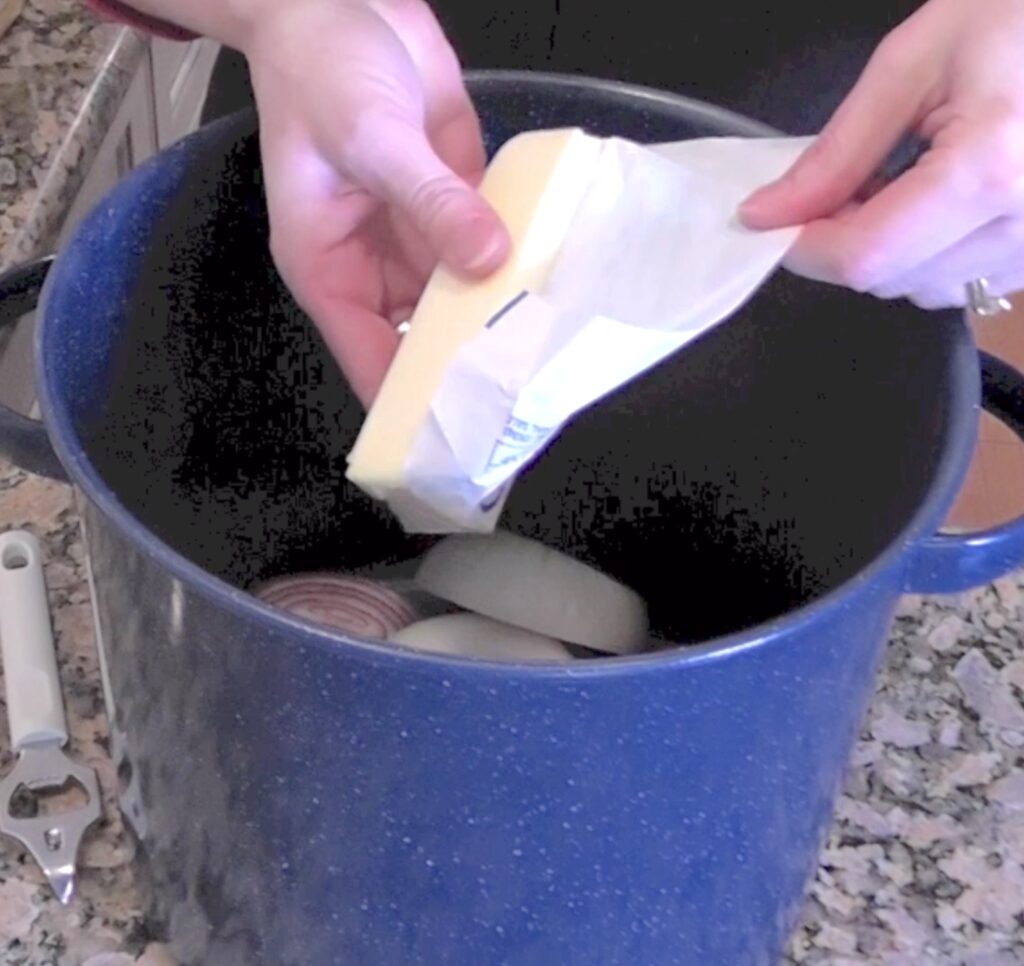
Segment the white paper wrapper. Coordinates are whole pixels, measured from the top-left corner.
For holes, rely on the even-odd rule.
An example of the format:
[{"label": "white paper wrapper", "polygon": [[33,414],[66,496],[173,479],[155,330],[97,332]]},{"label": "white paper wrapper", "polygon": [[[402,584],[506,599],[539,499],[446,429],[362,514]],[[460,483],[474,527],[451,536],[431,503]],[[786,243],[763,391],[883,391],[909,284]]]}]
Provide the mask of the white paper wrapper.
[{"label": "white paper wrapper", "polygon": [[737,310],[776,269],[799,234],[799,227],[763,232],[749,231],[737,221],[737,207],[752,191],[782,174],[810,142],[811,138],[710,138],[644,147],[618,138],[606,141],[597,170],[543,289],[515,298],[457,355],[432,403],[432,414],[417,439],[407,467],[408,488],[439,513],[438,530],[492,531],[517,473],[544,448],[571,417],[679,349]]}]

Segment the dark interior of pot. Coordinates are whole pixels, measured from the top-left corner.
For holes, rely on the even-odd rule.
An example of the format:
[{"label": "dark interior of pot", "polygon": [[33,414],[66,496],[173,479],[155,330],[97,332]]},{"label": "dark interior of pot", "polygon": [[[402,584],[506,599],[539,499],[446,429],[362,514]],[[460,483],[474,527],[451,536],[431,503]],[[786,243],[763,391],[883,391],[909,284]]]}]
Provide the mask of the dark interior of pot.
[{"label": "dark interior of pot", "polygon": [[[903,528],[931,485],[949,430],[948,393],[954,330],[934,317],[779,273],[742,310],[694,344],[578,418],[517,482],[501,525],[579,556],[635,588],[648,600],[654,631],[669,642],[695,642],[779,616],[834,587],[870,562]],[[344,570],[415,557],[430,541],[405,534],[384,509],[345,481],[346,456],[361,426],[361,410],[308,318],[298,309],[271,264],[254,119],[242,116],[206,137],[177,196],[150,226],[128,298],[116,314],[118,331],[80,334],[113,350],[81,345],[67,369],[86,452],[119,499],[159,537],[194,563],[240,587],[276,574],[322,568]],[[538,85],[483,85],[475,91],[492,150],[518,129],[574,124],[647,142],[737,132],[728,122],[672,103]]]}]

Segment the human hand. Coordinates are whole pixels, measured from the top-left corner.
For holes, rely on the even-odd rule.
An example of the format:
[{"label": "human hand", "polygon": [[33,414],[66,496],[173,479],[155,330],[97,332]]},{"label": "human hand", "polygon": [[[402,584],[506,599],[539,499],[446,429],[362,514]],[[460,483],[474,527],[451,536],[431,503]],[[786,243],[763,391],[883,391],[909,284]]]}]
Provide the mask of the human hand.
[{"label": "human hand", "polygon": [[363,404],[371,403],[398,345],[397,325],[408,318],[438,260],[468,277],[482,277],[499,267],[507,255],[510,239],[495,213],[476,192],[486,161],[478,119],[463,85],[459,63],[429,7],[421,0],[295,0],[268,5],[244,41],[260,118],[261,144],[274,260],[287,286],[317,326]]},{"label": "human hand", "polygon": [[[967,281],[986,277],[995,296],[1024,289],[1024,0],[930,0],[883,41],[855,87],[811,147],[781,179],[755,193],[740,209],[747,226],[759,229],[806,224],[785,266],[798,274],[887,298],[906,298],[926,309],[963,306]],[[866,199],[858,195],[904,135],[914,131],[931,145],[912,168]]]}]

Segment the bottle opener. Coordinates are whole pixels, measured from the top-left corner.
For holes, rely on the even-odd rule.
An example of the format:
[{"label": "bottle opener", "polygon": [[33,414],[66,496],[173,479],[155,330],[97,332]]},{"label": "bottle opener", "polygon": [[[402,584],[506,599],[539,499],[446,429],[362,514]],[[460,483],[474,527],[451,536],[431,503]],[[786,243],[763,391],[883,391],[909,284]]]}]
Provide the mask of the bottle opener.
[{"label": "bottle opener", "polygon": [[[84,833],[101,816],[101,802],[96,772],[71,760],[63,750],[69,738],[59,680],[39,542],[29,533],[17,530],[0,534],[0,650],[2,654],[8,718],[13,749],[18,756],[12,771],[0,781],[0,831],[20,842],[38,862],[62,905],[70,902],[75,893],[77,853]],[[78,782],[89,798],[85,804],[54,814],[21,817],[13,814],[16,796],[23,788],[33,792],[62,789],[71,780]]]}]

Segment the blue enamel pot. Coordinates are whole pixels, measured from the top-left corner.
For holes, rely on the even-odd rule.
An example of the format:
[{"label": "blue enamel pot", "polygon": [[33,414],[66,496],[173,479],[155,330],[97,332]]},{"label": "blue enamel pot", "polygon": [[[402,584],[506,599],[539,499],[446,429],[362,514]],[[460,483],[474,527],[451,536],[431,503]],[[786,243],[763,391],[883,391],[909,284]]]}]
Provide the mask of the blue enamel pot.
[{"label": "blue enamel pot", "polygon": [[[633,657],[582,659],[563,666],[493,663],[421,654],[336,634],[261,604],[246,589],[272,574],[414,559],[425,547],[344,479],[345,459],[364,415],[309,322],[272,268],[254,115],[240,114],[209,125],[136,169],[87,218],[58,257],[3,277],[4,319],[40,300],[35,365],[43,422],[3,413],[2,449],[27,469],[70,478],[80,496],[123,808],[140,841],[140,872],[152,918],[183,963],[510,966],[775,963],[794,926],[871,692],[899,595],[954,591],[985,583],[1024,562],[1024,522],[972,535],[939,532],[969,468],[982,404],[1021,433],[1024,383],[1016,370],[978,352],[961,314],[922,312],[778,273],[734,317],[573,422],[516,486],[502,525],[585,559],[643,593],[665,649]],[[767,128],[704,104],[631,86],[543,74],[479,73],[469,79],[492,150],[520,129],[574,124],[647,142],[710,135],[766,135]]]}]

